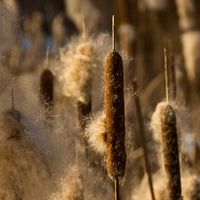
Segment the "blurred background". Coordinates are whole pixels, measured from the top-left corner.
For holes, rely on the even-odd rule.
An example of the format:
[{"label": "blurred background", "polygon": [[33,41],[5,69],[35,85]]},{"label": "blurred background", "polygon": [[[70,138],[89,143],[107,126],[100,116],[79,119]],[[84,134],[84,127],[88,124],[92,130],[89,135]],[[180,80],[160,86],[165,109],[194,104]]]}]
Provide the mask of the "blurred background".
[{"label": "blurred background", "polygon": [[[163,48],[167,48],[168,55],[172,54],[176,57],[174,61],[177,65],[177,76],[181,77],[187,75],[192,83],[196,87],[198,87],[194,80],[196,79],[197,65],[199,65],[199,55],[194,55],[192,59],[187,51],[188,48],[192,51],[199,46],[199,32],[200,22],[198,12],[200,5],[199,1],[191,0],[139,0],[108,0],[39,0],[4,0],[0,2],[1,11],[1,16],[0,23],[2,27],[0,34],[1,45],[0,49],[3,56],[3,61],[7,63],[14,73],[18,73],[29,70],[35,70],[46,52],[47,46],[51,45],[51,55],[56,56],[59,52],[59,48],[67,44],[67,43],[73,35],[79,35],[82,31],[82,22],[84,17],[87,30],[91,33],[111,32],[111,18],[113,14],[116,16],[116,29],[118,50],[126,53],[132,60],[130,63],[131,67],[129,73],[137,77],[141,90],[145,89],[155,77],[163,71]],[[188,90],[188,85],[178,91],[182,96],[183,90]],[[190,44],[190,48],[185,46]],[[185,97],[187,102],[189,97]]]},{"label": "blurred background", "polygon": [[0,2],[1,15],[0,22],[2,27],[0,33],[0,51],[2,63],[8,67],[12,73],[16,75],[28,72],[36,72],[44,66],[44,63],[47,47],[51,46],[51,59],[54,60],[59,54],[60,49],[69,43],[71,38],[82,33],[84,18],[86,30],[91,34],[98,34],[103,32],[111,34],[111,18],[114,13],[116,21],[116,36],[117,50],[128,58],[125,69],[125,83],[136,77],[140,88],[143,111],[145,115],[154,108],[157,103],[165,97],[164,73],[164,56],[163,49],[166,48],[168,63],[171,69],[170,78],[171,96],[178,101],[193,107],[197,107],[199,100],[199,92],[200,86],[199,82],[200,68],[200,20],[198,11],[200,7],[199,1],[191,0],[108,0],[36,0],[4,0]]},{"label": "blurred background", "polygon": [[16,75],[28,72],[36,72],[44,66],[44,63],[47,47],[51,46],[51,59],[54,60],[59,54],[60,49],[69,43],[73,36],[80,35],[83,30],[83,20],[84,18],[86,30],[91,34],[98,34],[103,32],[111,34],[111,18],[114,13],[116,21],[116,35],[117,50],[125,56],[128,60],[125,69],[125,83],[136,77],[140,88],[143,111],[145,115],[155,107],[157,103],[165,97],[164,72],[164,56],[163,49],[166,48],[168,63],[170,70],[170,81],[171,95],[176,100],[192,107],[197,107],[199,100],[199,94],[200,86],[199,82],[200,68],[200,20],[198,11],[200,7],[199,1],[191,0],[111,0],[40,0],[4,0],[0,2],[1,14],[0,23],[2,27],[0,33],[0,51],[2,63],[8,67],[12,73]]}]

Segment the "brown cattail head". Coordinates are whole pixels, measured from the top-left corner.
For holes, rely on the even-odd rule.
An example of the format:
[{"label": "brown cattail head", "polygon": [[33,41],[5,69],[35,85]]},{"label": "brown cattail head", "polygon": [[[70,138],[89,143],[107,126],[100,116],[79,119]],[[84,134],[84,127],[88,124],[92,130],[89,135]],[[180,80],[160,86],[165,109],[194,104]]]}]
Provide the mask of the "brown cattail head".
[{"label": "brown cattail head", "polygon": [[178,141],[177,136],[176,121],[176,117],[173,109],[168,103],[163,109],[161,115],[161,125],[162,131],[163,149],[164,159],[165,169],[167,173],[168,178],[168,182],[169,200],[177,200],[181,199],[181,188],[180,171],[179,160]]},{"label": "brown cattail head", "polygon": [[105,94],[104,92],[105,98],[106,119],[107,137],[107,168],[109,176],[113,179],[120,178],[124,176],[125,172],[126,157],[124,140],[125,142],[125,126],[124,103],[123,68],[122,59],[120,55],[114,49],[106,55],[104,67],[104,74]]},{"label": "brown cattail head", "polygon": [[[52,113],[53,105],[53,75],[51,71],[47,69],[45,69],[42,73],[40,79],[40,93],[41,103],[44,108],[50,113]],[[50,117],[51,119],[50,115],[48,118]]]}]

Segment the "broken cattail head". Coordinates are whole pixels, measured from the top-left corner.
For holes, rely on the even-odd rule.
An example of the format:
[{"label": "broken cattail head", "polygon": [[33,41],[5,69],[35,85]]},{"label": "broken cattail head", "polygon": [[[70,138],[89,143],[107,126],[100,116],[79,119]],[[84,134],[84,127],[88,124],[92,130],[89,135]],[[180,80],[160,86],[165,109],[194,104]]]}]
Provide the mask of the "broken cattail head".
[{"label": "broken cattail head", "polygon": [[181,187],[180,172],[179,159],[178,142],[177,133],[176,122],[176,118],[175,113],[172,107],[168,104],[166,104],[166,105],[161,112],[161,125],[162,131],[163,149],[164,159],[165,169],[168,176],[168,184],[169,196],[169,200],[177,200],[181,199]]},{"label": "broken cattail head", "polygon": [[125,145],[125,125],[124,102],[124,93],[123,72],[123,68],[122,59],[118,52],[112,50],[106,55],[104,67],[104,77],[105,91],[104,95],[105,101],[106,119],[107,139],[107,168],[109,176],[113,179],[120,178],[124,177],[125,171],[126,158]]}]

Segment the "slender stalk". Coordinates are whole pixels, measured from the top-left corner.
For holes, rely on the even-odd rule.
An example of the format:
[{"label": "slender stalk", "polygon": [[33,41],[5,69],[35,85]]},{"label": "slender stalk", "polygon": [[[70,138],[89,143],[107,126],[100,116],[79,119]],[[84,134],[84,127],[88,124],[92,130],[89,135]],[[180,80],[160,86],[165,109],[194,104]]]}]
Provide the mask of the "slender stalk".
[{"label": "slender stalk", "polygon": [[133,89],[134,95],[135,99],[134,97],[136,107],[136,111],[138,120],[140,136],[140,138],[142,145],[144,155],[145,167],[146,172],[148,175],[149,184],[152,200],[155,200],[154,190],[153,187],[153,183],[151,171],[150,164],[148,158],[148,153],[146,145],[146,139],[143,124],[143,119],[141,109],[139,97],[137,93],[138,89],[136,80],[135,78],[132,82]]},{"label": "slender stalk", "polygon": [[120,179],[116,178],[114,180],[114,200],[120,200],[119,193],[119,180]]},{"label": "slender stalk", "polygon": [[112,50],[115,50],[115,15],[113,15],[112,18]]},{"label": "slender stalk", "polygon": [[48,46],[47,49],[46,56],[45,65],[45,69],[48,69],[49,65],[50,51],[50,46]]}]

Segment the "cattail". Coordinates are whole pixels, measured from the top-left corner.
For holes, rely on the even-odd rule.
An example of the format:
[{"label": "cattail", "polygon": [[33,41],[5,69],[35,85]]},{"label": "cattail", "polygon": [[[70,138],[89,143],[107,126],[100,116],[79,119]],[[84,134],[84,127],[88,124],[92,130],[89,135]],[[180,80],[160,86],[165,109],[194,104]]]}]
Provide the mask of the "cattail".
[{"label": "cattail", "polygon": [[104,91],[105,98],[106,121],[107,135],[107,167],[108,173],[111,179],[116,180],[123,177],[125,173],[126,156],[125,149],[125,126],[124,95],[123,68],[122,59],[118,52],[116,52],[113,44],[113,50],[106,55],[104,67],[104,75],[105,93]]},{"label": "cattail", "polygon": [[49,47],[48,47],[46,59],[46,69],[44,69],[40,77],[40,93],[41,103],[42,105],[45,109],[47,118],[50,119],[52,119],[53,105],[53,76],[52,72],[48,69],[47,70],[49,59],[48,60],[49,54]]},{"label": "cattail", "polygon": [[162,134],[163,146],[164,162],[166,173],[167,171],[168,181],[169,199],[172,200],[177,200],[181,199],[181,186],[180,173],[179,158],[178,141],[177,134],[176,121],[176,117],[173,109],[168,103],[163,109],[161,112],[161,124]]}]

